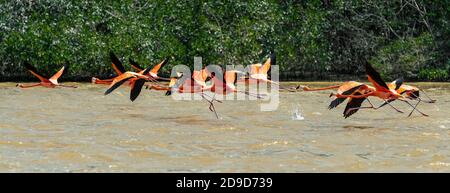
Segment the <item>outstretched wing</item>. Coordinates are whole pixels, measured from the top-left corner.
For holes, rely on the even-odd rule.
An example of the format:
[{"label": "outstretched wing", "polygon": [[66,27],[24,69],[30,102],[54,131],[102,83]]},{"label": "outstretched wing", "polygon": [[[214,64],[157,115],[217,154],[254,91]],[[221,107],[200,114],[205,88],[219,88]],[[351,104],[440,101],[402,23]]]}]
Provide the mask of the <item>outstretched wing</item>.
[{"label": "outstretched wing", "polygon": [[[350,88],[349,89],[342,92],[342,95],[351,95],[361,88],[365,84],[361,84]],[[346,100],[346,98],[337,98],[331,102],[328,108],[328,109],[332,109],[336,107]],[[348,84],[344,84],[343,86],[340,87],[344,87]]]},{"label": "outstretched wing", "polygon": [[142,89],[142,88],[146,81],[143,79],[139,79],[135,81],[134,82],[131,89],[130,96],[130,100],[133,101],[138,97]]},{"label": "outstretched wing", "polygon": [[255,64],[253,64],[249,65],[249,75],[257,74],[259,73],[259,69],[260,69],[262,65],[259,63]]},{"label": "outstretched wing", "polygon": [[150,65],[149,67],[148,67],[144,70],[140,72],[143,76],[144,75],[148,74],[151,70],[152,69]]},{"label": "outstretched wing", "polygon": [[49,82],[49,80],[42,75],[37,72],[36,68],[27,62],[25,62],[24,65],[27,69],[30,72],[35,76],[41,80],[39,81],[45,82]]},{"label": "outstretched wing", "polygon": [[153,67],[150,72],[156,75],[157,75],[158,71],[165,65],[168,63],[169,59],[170,58],[167,58],[165,59],[161,62]]},{"label": "outstretched wing", "polygon": [[378,72],[367,62],[365,65],[367,76],[368,74],[368,80],[375,86],[377,90],[388,91],[389,91],[389,87],[387,85],[383,80]]},{"label": "outstretched wing", "polygon": [[235,85],[237,81],[237,75],[238,71],[233,70],[231,71],[226,71],[224,77],[225,75],[224,79],[226,84],[233,85]]},{"label": "outstretched wing", "polygon": [[138,71],[138,72],[143,70],[145,68],[143,68],[136,62],[130,58],[129,59],[130,64],[132,67],[133,68],[137,71]]},{"label": "outstretched wing", "polygon": [[[359,109],[356,108],[358,108],[361,107],[362,104],[366,98],[350,98],[348,103],[347,104],[343,114],[344,114],[344,117],[347,118],[356,113]],[[356,93],[353,95],[361,95],[360,93]],[[355,108],[357,109],[353,109],[351,108]]]},{"label": "outstretched wing", "polygon": [[135,75],[129,73],[125,73],[121,75],[120,75],[114,79],[110,86],[105,92],[104,94],[107,95],[113,91],[124,83],[128,80],[135,77]]},{"label": "outstretched wing", "polygon": [[276,58],[275,53],[272,53],[270,56],[270,58],[266,60],[266,61],[261,67],[259,70],[259,73],[263,74],[267,74],[270,69],[271,65],[276,65]]},{"label": "outstretched wing", "polygon": [[115,70],[118,75],[120,75],[126,72],[126,71],[123,65],[117,57],[113,52],[110,52],[110,58],[112,62],[112,66],[114,70]]},{"label": "outstretched wing", "polygon": [[55,84],[57,84],[57,82],[58,78],[59,78],[68,71],[68,64],[65,65],[56,73],[52,76],[49,80]]}]

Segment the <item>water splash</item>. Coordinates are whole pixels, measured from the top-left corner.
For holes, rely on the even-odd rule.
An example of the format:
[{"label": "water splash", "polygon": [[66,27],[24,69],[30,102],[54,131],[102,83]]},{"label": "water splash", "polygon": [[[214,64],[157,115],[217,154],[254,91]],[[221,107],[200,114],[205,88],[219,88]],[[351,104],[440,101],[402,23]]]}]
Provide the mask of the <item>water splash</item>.
[{"label": "water splash", "polygon": [[298,105],[294,105],[293,107],[292,114],[292,120],[303,120],[305,119],[302,114],[300,110],[300,105],[296,104]]}]

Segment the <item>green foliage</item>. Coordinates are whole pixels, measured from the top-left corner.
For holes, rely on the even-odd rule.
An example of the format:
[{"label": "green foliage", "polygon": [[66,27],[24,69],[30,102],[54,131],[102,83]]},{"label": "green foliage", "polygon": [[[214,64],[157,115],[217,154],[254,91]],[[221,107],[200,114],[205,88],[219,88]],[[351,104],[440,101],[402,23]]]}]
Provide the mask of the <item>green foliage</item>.
[{"label": "green foliage", "polygon": [[[421,69],[427,69],[434,61],[432,56],[436,55],[433,48],[433,40],[430,34],[426,33],[422,35],[414,38],[412,37],[395,41],[377,51],[375,56],[372,58],[371,63],[378,68],[382,76],[391,80],[401,77],[405,77],[411,79],[427,79],[426,76],[419,76],[419,72],[426,72]],[[430,80],[436,80],[434,79],[429,79]]]},{"label": "green foliage", "polygon": [[418,75],[420,79],[430,80],[433,81],[445,81],[449,76],[448,70],[444,69],[424,69],[420,70]]},{"label": "green foliage", "polygon": [[450,8],[448,0],[440,1],[421,1],[417,0],[391,1],[336,0],[298,1],[252,0],[248,1],[176,0],[161,0],[145,1],[127,0],[119,1],[25,0],[10,1],[2,0],[0,6],[0,80],[32,78],[23,68],[22,63],[27,60],[49,75],[66,63],[71,64],[71,69],[66,79],[79,80],[88,80],[92,76],[106,77],[114,73],[110,66],[108,54],[110,50],[114,51],[129,70],[128,61],[129,56],[144,65],[156,64],[168,56],[171,60],[162,72],[168,74],[172,66],[180,64],[193,65],[193,56],[202,56],[204,64],[217,64],[221,65],[238,64],[245,65],[258,62],[272,50],[276,51],[281,73],[295,73],[292,78],[328,79],[338,75],[345,77],[364,74],[362,64],[366,61],[373,62],[386,78],[404,77],[410,80],[449,80],[450,28]]}]

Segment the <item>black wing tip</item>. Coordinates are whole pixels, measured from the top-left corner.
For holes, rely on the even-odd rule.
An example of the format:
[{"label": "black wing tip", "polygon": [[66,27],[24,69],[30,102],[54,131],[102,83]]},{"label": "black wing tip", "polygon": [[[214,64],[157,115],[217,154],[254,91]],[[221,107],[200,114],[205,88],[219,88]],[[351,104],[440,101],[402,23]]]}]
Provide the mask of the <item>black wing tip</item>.
[{"label": "black wing tip", "polygon": [[271,65],[276,65],[276,56],[274,52],[273,52],[270,57],[271,61]]},{"label": "black wing tip", "polygon": [[165,94],[165,96],[170,96],[172,94],[171,90],[168,90]]},{"label": "black wing tip", "polygon": [[110,54],[110,58],[112,62],[117,64],[121,64],[121,63],[117,56],[111,51]]},{"label": "black wing tip", "polygon": [[111,93],[113,91],[109,89],[105,91],[104,95],[107,95]]},{"label": "black wing tip", "polygon": [[170,58],[168,57],[166,57],[163,61],[160,68],[164,67],[169,61]]},{"label": "black wing tip", "polygon": [[70,65],[66,62],[63,67],[64,67],[64,68],[63,72],[61,76],[63,76],[67,74],[69,69]]},{"label": "black wing tip", "polygon": [[142,70],[143,69],[141,65],[137,62],[134,60],[130,58],[129,57],[129,61],[130,63],[133,67],[139,69],[137,70]]},{"label": "black wing tip", "polygon": [[140,94],[143,86],[144,86],[145,82],[145,80],[143,79],[139,79],[135,81],[134,86],[131,91],[130,94],[130,99],[132,102],[136,100]]},{"label": "black wing tip", "polygon": [[32,63],[30,63],[26,61],[23,63],[26,69],[27,68],[29,70],[35,71],[35,67],[32,65],[30,64]]},{"label": "black wing tip", "polygon": [[338,106],[347,99],[345,98],[336,98],[336,99],[332,101],[328,107],[329,111],[330,110],[337,107]]},{"label": "black wing tip", "polygon": [[129,61],[131,65],[134,65],[135,67],[139,67],[139,64],[137,62],[130,58],[128,58]]},{"label": "black wing tip", "polygon": [[133,103],[137,98],[137,96],[130,96],[130,99]]},{"label": "black wing tip", "polygon": [[373,67],[368,61],[366,61],[365,66],[366,72],[368,76],[373,77],[371,78],[381,86],[387,89],[389,89],[389,88],[385,82],[382,78],[381,76]]},{"label": "black wing tip", "polygon": [[148,66],[150,67],[147,67],[144,71],[143,75],[145,75],[149,73],[151,71],[152,67],[153,66]]},{"label": "black wing tip", "polygon": [[350,110],[352,111],[345,110],[344,113],[344,115],[343,115],[345,119],[346,119],[351,116],[357,112],[357,110]]}]

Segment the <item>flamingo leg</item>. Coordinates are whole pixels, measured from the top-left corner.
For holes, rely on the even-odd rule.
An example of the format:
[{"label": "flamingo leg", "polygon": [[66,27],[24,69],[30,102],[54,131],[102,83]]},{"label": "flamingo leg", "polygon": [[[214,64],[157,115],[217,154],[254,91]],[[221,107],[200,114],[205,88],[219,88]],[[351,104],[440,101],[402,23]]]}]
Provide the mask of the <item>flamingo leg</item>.
[{"label": "flamingo leg", "polygon": [[377,107],[375,107],[371,101],[367,98],[368,103],[369,101],[370,107],[362,107],[350,108],[348,111],[359,109],[374,109],[376,110],[386,105],[389,105],[398,112],[400,113],[404,113],[404,112],[398,109],[390,104],[390,101],[384,101],[386,102],[381,105]]},{"label": "flamingo leg", "polygon": [[370,107],[357,107],[348,109],[347,112],[349,112],[354,110],[365,109],[376,109],[369,99],[367,98],[368,103],[369,101]]},{"label": "flamingo leg", "polygon": [[423,100],[418,96],[413,93],[410,94],[416,97],[416,101],[417,100],[427,103],[435,103],[436,101],[435,99],[431,99],[423,90],[421,90],[429,100]]},{"label": "flamingo leg", "polygon": [[417,111],[417,107],[421,101],[420,98],[419,100],[416,104],[413,109],[409,114],[408,116],[409,118],[416,109]]},{"label": "flamingo leg", "polygon": [[[398,109],[391,104],[389,104],[391,103],[385,100],[385,104],[389,105],[391,107],[395,110],[400,113],[404,113],[404,112]],[[381,106],[377,108],[383,107]]]},{"label": "flamingo leg", "polygon": [[203,95],[209,97],[211,99],[212,99],[213,102],[216,101],[220,103],[222,103],[222,101],[215,99],[215,92],[213,97],[212,97],[204,93],[203,94]]},{"label": "flamingo leg", "polygon": [[[403,101],[412,107],[413,107],[413,110],[415,110],[424,116],[428,116],[428,115],[422,112],[410,103],[409,102],[405,100],[400,100]],[[416,106],[418,105],[417,103]],[[408,116],[409,117],[411,114]]]},{"label": "flamingo leg", "polygon": [[205,97],[204,93],[201,94],[201,95],[203,99],[204,99],[210,104],[209,109],[213,112],[214,112],[217,119],[219,119],[219,117],[215,109],[215,107],[213,103],[215,99],[209,100]]},{"label": "flamingo leg", "polygon": [[435,103],[436,101],[436,100],[431,98],[430,96],[429,98],[429,94],[428,96],[424,90],[420,89],[420,90],[424,95],[425,93],[425,96],[429,99],[428,103]]},{"label": "flamingo leg", "polygon": [[246,94],[246,95],[256,97],[258,99],[260,99],[265,98],[263,97],[267,95],[263,94],[259,94],[253,93],[246,91],[236,91],[239,92]]},{"label": "flamingo leg", "polygon": [[157,77],[157,80],[161,80],[170,81],[170,78],[161,77]]},{"label": "flamingo leg", "polygon": [[65,85],[60,84],[58,85],[57,86],[69,88],[77,88],[77,86]]},{"label": "flamingo leg", "polygon": [[28,88],[32,87],[41,86],[41,83],[36,83],[38,84],[28,85],[17,84],[16,87],[24,88]]},{"label": "flamingo leg", "polygon": [[372,94],[374,92],[368,92],[368,93],[361,95],[346,95],[336,94],[332,93],[330,96],[330,97],[335,96],[338,98],[366,98]]}]

